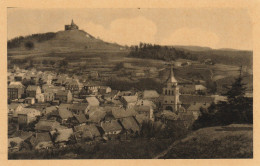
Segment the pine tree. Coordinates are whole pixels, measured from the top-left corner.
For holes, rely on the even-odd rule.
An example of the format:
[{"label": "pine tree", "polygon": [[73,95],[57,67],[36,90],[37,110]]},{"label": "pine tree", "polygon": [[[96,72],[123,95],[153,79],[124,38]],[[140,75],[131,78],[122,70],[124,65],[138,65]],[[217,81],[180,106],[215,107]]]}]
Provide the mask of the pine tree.
[{"label": "pine tree", "polygon": [[240,74],[239,76],[231,86],[231,88],[227,91],[226,95],[228,99],[228,103],[233,105],[236,106],[234,105],[239,105],[241,100],[243,100],[245,94],[246,88],[244,83],[242,83],[242,65],[240,69]]},{"label": "pine tree", "polygon": [[234,82],[231,86],[231,87],[227,92],[226,94],[227,98],[227,102],[222,102],[218,104],[218,109],[219,113],[218,114],[224,124],[233,123],[252,123],[253,115],[253,107],[252,102],[253,101],[248,98],[244,97],[246,89],[245,84],[241,81],[243,81],[242,76],[242,65],[240,69],[240,74],[239,76]]}]

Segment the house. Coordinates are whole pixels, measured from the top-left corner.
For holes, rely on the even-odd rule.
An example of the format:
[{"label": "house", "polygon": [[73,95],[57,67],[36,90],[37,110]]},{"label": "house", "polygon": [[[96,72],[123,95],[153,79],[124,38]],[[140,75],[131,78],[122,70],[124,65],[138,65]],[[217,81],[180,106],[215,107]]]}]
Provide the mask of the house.
[{"label": "house", "polygon": [[159,97],[159,93],[158,95],[157,91],[153,90],[144,90],[143,95],[143,99],[150,100],[154,100],[158,98]]},{"label": "house", "polygon": [[138,100],[136,104],[136,106],[148,106],[153,108],[154,110],[156,108],[156,104],[152,101],[150,100],[146,100],[140,99],[142,100]]},{"label": "house", "polygon": [[72,118],[73,116],[72,112],[64,108],[59,108],[52,111],[52,112],[48,114],[48,118],[56,118],[56,120],[62,124],[65,124],[69,118]]},{"label": "house", "polygon": [[72,94],[69,90],[60,90],[56,93],[55,98],[55,100],[58,100],[62,103],[70,103],[72,100],[73,99]]},{"label": "house", "polygon": [[112,110],[112,115],[117,119],[121,119],[126,117],[135,116],[137,114],[135,110],[133,109],[135,108],[130,108],[126,109],[119,107],[114,107]]},{"label": "house", "polygon": [[45,92],[46,90],[54,87],[54,85],[45,84],[41,86],[42,92]]},{"label": "house", "polygon": [[12,114],[13,119],[15,116],[17,118],[19,116],[17,116],[20,111],[24,109],[23,108],[26,106],[24,104],[16,103],[12,103],[8,105],[8,114]]},{"label": "house", "polygon": [[131,75],[137,77],[144,77],[145,76],[145,72],[142,70],[135,70],[134,73],[133,71]]},{"label": "house", "polygon": [[72,79],[70,80],[68,80],[65,84],[65,88],[66,90],[70,90],[73,95],[74,96],[76,92],[79,93],[83,86],[79,81],[80,80]]},{"label": "house", "polygon": [[96,138],[100,137],[101,135],[101,134],[96,126],[92,124],[88,125],[84,124],[86,125],[82,125],[74,126],[75,136],[77,140],[81,140],[82,139],[87,140],[85,139],[94,140]]},{"label": "house", "polygon": [[31,105],[35,104],[35,98],[33,97],[27,97],[26,99],[25,97],[24,103]]},{"label": "house", "polygon": [[61,91],[65,90],[65,87],[61,86],[50,86],[48,87],[44,87],[46,88],[42,91],[45,93],[48,92],[46,93],[50,92],[55,94],[59,91]]},{"label": "house", "polygon": [[244,97],[249,98],[253,98],[253,92],[245,92],[245,93]]},{"label": "house", "polygon": [[137,99],[138,101],[138,96],[122,96],[121,101],[122,102],[124,107],[127,108],[134,107],[132,106],[136,105]]},{"label": "house", "polygon": [[57,107],[60,109],[67,109],[68,110],[71,105],[71,104],[66,103],[62,103]]},{"label": "house", "polygon": [[60,75],[62,76],[58,76],[58,78],[53,80],[54,84],[54,85],[58,86],[62,86],[65,85],[65,84],[67,81],[68,76],[64,75]]},{"label": "house", "polygon": [[88,117],[88,122],[93,123],[99,124],[102,120],[103,122],[103,120],[106,115],[106,111],[105,111],[100,107],[91,107],[87,113],[87,114],[89,118]]},{"label": "house", "polygon": [[115,99],[117,95],[117,94],[120,92],[116,90],[112,90],[110,93],[104,94],[103,95],[103,99],[110,102]]},{"label": "house", "polygon": [[135,106],[134,109],[137,113],[137,114],[141,114],[145,116],[143,117],[146,117],[146,120],[149,120],[154,121],[154,113],[153,113],[154,111],[152,107],[148,106]]},{"label": "house", "polygon": [[198,91],[206,91],[208,89],[206,87],[200,84],[199,85],[195,85],[195,90]]},{"label": "house", "polygon": [[19,126],[24,126],[37,120],[37,116],[38,118],[41,114],[41,112],[39,110],[31,108],[23,108],[18,114],[18,122]]},{"label": "house", "polygon": [[73,135],[73,129],[71,128],[63,128],[61,129],[57,129],[50,132],[51,135],[55,143],[65,143],[69,141],[71,136]]},{"label": "house", "polygon": [[57,110],[57,107],[55,106],[48,106],[50,107],[45,107],[42,113],[45,115],[47,115]]},{"label": "house", "polygon": [[31,145],[36,149],[48,149],[52,147],[53,147],[53,145],[51,137],[49,133],[50,132],[45,132],[41,133],[36,133],[36,136],[32,136],[30,140]]},{"label": "house", "polygon": [[25,73],[18,73],[18,74],[14,76],[14,81],[16,81],[21,82],[24,78]]},{"label": "house", "polygon": [[36,97],[35,97],[38,103],[44,103],[45,101],[45,99],[44,94],[40,93],[41,94],[36,94]]},{"label": "house", "polygon": [[86,100],[89,106],[99,106],[100,102],[99,101],[96,97],[87,97]]},{"label": "house", "polygon": [[79,93],[79,98],[84,99],[89,95],[89,91],[83,88],[82,88]]},{"label": "house", "polygon": [[108,86],[101,86],[98,90],[99,94],[104,94],[111,93],[112,89]]},{"label": "house", "polygon": [[207,91],[207,88],[204,86],[200,84],[199,85],[195,85],[195,89],[197,93],[204,93],[204,95]]},{"label": "house", "polygon": [[37,75],[31,75],[30,79],[31,83],[31,84],[36,85],[38,84],[40,79],[39,78]]},{"label": "house", "polygon": [[11,82],[8,86],[8,99],[12,100],[17,99],[18,99],[22,98],[24,93],[24,89],[25,89],[22,83],[20,82]]},{"label": "house", "polygon": [[174,66],[179,67],[181,67],[183,63],[184,62],[177,61],[172,63],[174,63]]},{"label": "house", "polygon": [[227,101],[227,97],[226,96],[216,95],[211,95],[212,98],[214,98],[214,103],[217,103],[221,101],[226,102]]},{"label": "house", "polygon": [[71,104],[68,108],[68,110],[74,113],[75,114],[85,114],[87,111],[88,104],[86,103],[73,103],[75,104]]},{"label": "house", "polygon": [[45,120],[44,119],[40,120],[36,125],[35,123],[35,130],[38,132],[47,132],[57,129],[64,127],[60,125],[60,123],[54,120]]},{"label": "house", "polygon": [[50,102],[54,101],[55,97],[55,94],[52,92],[45,92],[43,93],[45,102]]},{"label": "house", "polygon": [[35,98],[37,94],[40,94],[41,92],[41,88],[39,86],[33,85],[29,85],[26,90],[26,96],[29,97],[34,97]]},{"label": "house", "polygon": [[32,137],[34,133],[30,131],[29,132],[20,130],[18,131],[17,131],[10,136],[9,138],[19,137],[24,140],[27,140]]},{"label": "house", "polygon": [[193,84],[184,84],[180,85],[180,93],[183,94],[195,94],[196,92],[195,85]]},{"label": "house", "polygon": [[88,82],[84,84],[83,87],[86,91],[87,89],[89,93],[94,93],[92,94],[98,93],[99,89],[103,86],[102,83],[98,82]]},{"label": "house", "polygon": [[214,102],[214,98],[210,96],[193,95],[188,95],[184,94],[186,95],[180,95],[180,99],[179,99],[182,104],[183,105],[187,104],[200,103],[208,103],[212,104],[210,103]]},{"label": "house", "polygon": [[74,125],[86,123],[87,121],[85,114],[81,113],[79,114],[74,114],[72,118],[69,119],[70,123],[72,123]]},{"label": "house", "polygon": [[119,91],[117,95],[116,99],[120,99],[124,96],[137,96],[137,93],[134,91]]},{"label": "house", "polygon": [[117,120],[111,120],[113,121],[105,122],[101,122],[101,126],[105,133],[105,135],[116,135],[122,132],[123,128],[122,127],[118,122]]},{"label": "house", "polygon": [[85,99],[74,98],[72,103],[74,104],[77,103],[85,103]]},{"label": "house", "polygon": [[62,124],[64,124],[68,119],[73,117],[73,116],[72,112],[66,109],[59,108],[58,110],[58,114],[60,118]]},{"label": "house", "polygon": [[134,117],[127,117],[120,120],[120,121],[123,127],[126,131],[131,133],[135,133],[140,131],[140,129],[137,123],[137,122]]}]

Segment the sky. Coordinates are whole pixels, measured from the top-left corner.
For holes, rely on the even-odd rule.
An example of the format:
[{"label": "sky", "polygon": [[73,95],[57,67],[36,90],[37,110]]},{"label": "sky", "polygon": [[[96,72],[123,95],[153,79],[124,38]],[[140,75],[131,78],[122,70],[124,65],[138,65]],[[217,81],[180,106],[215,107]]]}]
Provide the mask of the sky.
[{"label": "sky", "polygon": [[79,28],[105,41],[116,43],[123,45],[135,45],[141,42],[165,45],[187,45],[204,46],[214,48],[229,48],[247,50],[252,50],[253,46],[252,35],[252,24],[249,13],[246,9],[216,8],[199,8],[195,9],[189,8],[143,8],[139,9],[135,8],[123,9],[104,9],[100,8],[92,9],[40,9],[18,8],[8,8],[7,13],[8,39],[16,37],[38,33],[55,32],[64,30],[64,24],[70,24],[72,18]]}]

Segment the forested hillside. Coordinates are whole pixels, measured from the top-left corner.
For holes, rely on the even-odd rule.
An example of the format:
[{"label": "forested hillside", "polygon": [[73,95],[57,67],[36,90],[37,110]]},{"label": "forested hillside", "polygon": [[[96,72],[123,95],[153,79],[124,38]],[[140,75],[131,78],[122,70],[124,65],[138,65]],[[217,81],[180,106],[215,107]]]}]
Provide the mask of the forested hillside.
[{"label": "forested hillside", "polygon": [[171,46],[164,46],[148,44],[144,43],[141,43],[137,46],[133,46],[131,47],[131,51],[129,55],[132,57],[145,58],[154,59],[158,59],[168,61],[173,60],[173,61],[180,58],[185,59],[199,61],[205,61],[206,59],[210,59],[215,63],[220,63],[230,65],[247,66],[250,68],[252,67],[253,59],[253,52],[251,51],[231,50],[227,50],[219,49],[221,50],[211,49],[197,49],[195,52],[194,48],[189,49],[189,47]]}]

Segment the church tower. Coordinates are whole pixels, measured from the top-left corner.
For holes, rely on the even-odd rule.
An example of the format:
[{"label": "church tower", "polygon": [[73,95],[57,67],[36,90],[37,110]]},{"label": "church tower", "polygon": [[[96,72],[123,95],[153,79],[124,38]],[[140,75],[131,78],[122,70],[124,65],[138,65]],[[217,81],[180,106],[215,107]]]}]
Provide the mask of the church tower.
[{"label": "church tower", "polygon": [[178,112],[179,106],[180,108],[179,93],[179,88],[177,80],[175,79],[172,66],[171,67],[170,74],[168,79],[167,82],[166,87],[163,88],[163,101],[162,99],[161,103],[163,110],[169,110],[173,112]]}]

